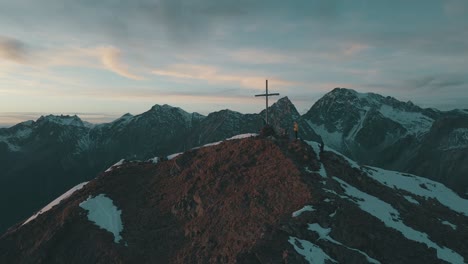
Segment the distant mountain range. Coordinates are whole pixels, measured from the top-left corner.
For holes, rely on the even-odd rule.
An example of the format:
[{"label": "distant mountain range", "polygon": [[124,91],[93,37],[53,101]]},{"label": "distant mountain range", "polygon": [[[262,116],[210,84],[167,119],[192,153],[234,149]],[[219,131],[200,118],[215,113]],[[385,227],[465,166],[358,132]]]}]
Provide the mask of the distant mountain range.
[{"label": "distant mountain range", "polygon": [[186,151],[167,160],[146,162],[120,162],[93,180],[79,184],[53,201],[38,213],[11,227],[0,239],[0,263],[263,263],[375,263],[444,263],[463,264],[468,260],[468,243],[463,243],[468,235],[468,200],[460,197],[444,185],[422,177],[361,165],[327,147],[321,154],[318,143],[273,137],[246,136]]},{"label": "distant mountain range", "polygon": [[[120,159],[142,160],[183,151],[211,142],[222,140],[238,134],[258,132],[263,126],[264,112],[256,114],[243,114],[226,109],[204,116],[197,113],[189,113],[179,108],[166,105],[156,105],[148,111],[136,116],[127,114],[110,123],[94,125],[82,121],[76,116],[44,116],[35,121],[27,121],[8,128],[0,128],[0,211],[9,212],[0,222],[0,232],[15,223],[27,217],[68,189],[81,182],[90,180]],[[301,116],[287,97],[282,98],[270,107],[270,120],[276,130],[286,132],[292,137],[293,121],[299,122],[299,134],[302,139],[318,141],[322,138],[325,143],[361,163],[421,175],[444,183],[460,193],[468,192],[468,110],[456,110],[444,112],[433,109],[423,109],[409,102],[405,103],[392,98],[370,93],[359,93],[351,89],[336,88],[317,101],[307,113]]]}]

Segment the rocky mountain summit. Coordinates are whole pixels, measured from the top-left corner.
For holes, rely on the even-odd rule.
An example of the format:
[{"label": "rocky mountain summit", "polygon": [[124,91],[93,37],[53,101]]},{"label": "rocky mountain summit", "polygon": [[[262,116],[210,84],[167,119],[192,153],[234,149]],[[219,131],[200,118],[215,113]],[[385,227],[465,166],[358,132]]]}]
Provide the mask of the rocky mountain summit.
[{"label": "rocky mountain summit", "polygon": [[464,263],[468,258],[468,245],[462,242],[468,237],[468,202],[443,185],[421,177],[360,165],[329,148],[320,154],[318,143],[298,141],[285,138],[264,138],[247,135],[189,150],[162,160],[154,159],[148,162],[120,162],[90,181],[76,186],[31,217],[10,228],[0,239],[0,263],[7,263],[426,263]]}]

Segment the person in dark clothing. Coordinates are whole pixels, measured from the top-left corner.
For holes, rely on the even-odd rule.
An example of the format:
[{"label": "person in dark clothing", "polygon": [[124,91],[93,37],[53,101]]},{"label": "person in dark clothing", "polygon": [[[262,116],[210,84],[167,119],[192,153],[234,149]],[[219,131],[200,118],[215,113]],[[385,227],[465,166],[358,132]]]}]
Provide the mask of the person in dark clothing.
[{"label": "person in dark clothing", "polygon": [[320,154],[322,154],[324,150],[324,143],[325,142],[321,141],[319,146],[320,150]]}]

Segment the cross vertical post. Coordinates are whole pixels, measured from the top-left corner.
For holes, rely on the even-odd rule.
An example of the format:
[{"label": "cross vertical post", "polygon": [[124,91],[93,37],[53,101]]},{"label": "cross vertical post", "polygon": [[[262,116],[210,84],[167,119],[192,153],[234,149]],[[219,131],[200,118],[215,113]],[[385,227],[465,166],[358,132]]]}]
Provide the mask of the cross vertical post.
[{"label": "cross vertical post", "polygon": [[266,124],[267,125],[269,124],[268,115],[268,97],[271,96],[277,96],[281,94],[277,93],[269,93],[268,90],[268,80],[266,80],[266,90],[265,94],[261,94],[255,95],[255,97],[264,96],[266,97],[266,109],[265,114],[266,114],[265,118]]}]

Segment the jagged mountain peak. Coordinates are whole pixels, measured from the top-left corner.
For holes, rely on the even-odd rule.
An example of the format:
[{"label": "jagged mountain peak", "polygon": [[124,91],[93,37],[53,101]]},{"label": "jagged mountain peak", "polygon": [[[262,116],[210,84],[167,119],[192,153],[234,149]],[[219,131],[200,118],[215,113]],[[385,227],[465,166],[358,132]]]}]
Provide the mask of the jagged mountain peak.
[{"label": "jagged mountain peak", "polygon": [[132,121],[135,116],[129,113],[126,113],[117,119],[108,124],[102,124],[98,126],[102,127],[106,127],[110,125],[116,125],[116,124],[120,126],[120,127],[124,126],[128,124]]},{"label": "jagged mountain peak", "polygon": [[282,97],[275,102],[275,104],[285,104],[289,105],[293,104],[288,97],[289,96],[285,96],[283,97]]},{"label": "jagged mountain peak", "polygon": [[404,102],[390,96],[385,96],[375,93],[370,92],[366,93],[362,93],[352,89],[346,88],[335,88],[324,96],[316,103],[322,106],[327,107],[334,105],[340,104],[353,105],[358,108],[365,109],[374,107],[379,108],[384,105],[410,112],[421,112],[424,110],[416,105],[411,101]]},{"label": "jagged mountain peak", "polygon": [[[295,106],[294,105],[287,96],[279,99],[269,107],[269,112],[273,115],[280,115],[287,116],[291,115],[294,120],[298,119],[300,115],[299,114]],[[260,114],[264,115],[265,111],[266,110],[262,110]]]},{"label": "jagged mountain peak", "polygon": [[319,130],[326,130],[332,133],[336,131],[342,133],[346,136],[352,131],[353,127],[357,129],[361,127],[359,124],[367,117],[369,113],[377,113],[376,110],[386,119],[388,119],[399,124],[411,134],[418,134],[428,132],[434,120],[438,115],[438,113],[429,109],[423,109],[415,105],[411,102],[403,102],[389,96],[385,97],[381,95],[373,93],[360,93],[352,89],[340,88],[336,88],[318,100],[304,116],[307,120],[319,126],[324,126],[324,128]]},{"label": "jagged mountain peak", "polygon": [[353,89],[340,87],[337,87],[333,89],[328,93],[326,94],[335,95],[347,95],[345,94],[355,95],[359,93],[357,91]]},{"label": "jagged mountain peak", "polygon": [[73,116],[67,115],[47,115],[45,116],[41,116],[36,122],[37,124],[48,123],[52,123],[57,124],[63,126],[73,126],[84,127],[85,125],[83,121],[76,115],[71,115]]},{"label": "jagged mountain peak", "polygon": [[209,114],[208,116],[227,116],[238,117],[242,116],[242,113],[228,109],[222,109],[224,110],[217,111]]},{"label": "jagged mountain peak", "polygon": [[167,104],[162,105],[156,104],[149,110],[148,111],[136,116],[137,121],[138,120],[143,120],[147,118],[154,119],[167,118],[176,120],[182,117],[185,122],[190,122],[192,118],[192,114],[186,111],[181,108],[172,106]]},{"label": "jagged mountain peak", "polygon": [[164,111],[173,110],[177,109],[182,110],[181,108],[172,106],[167,104],[159,105],[160,104],[155,104],[154,107],[153,105],[149,111]]}]

